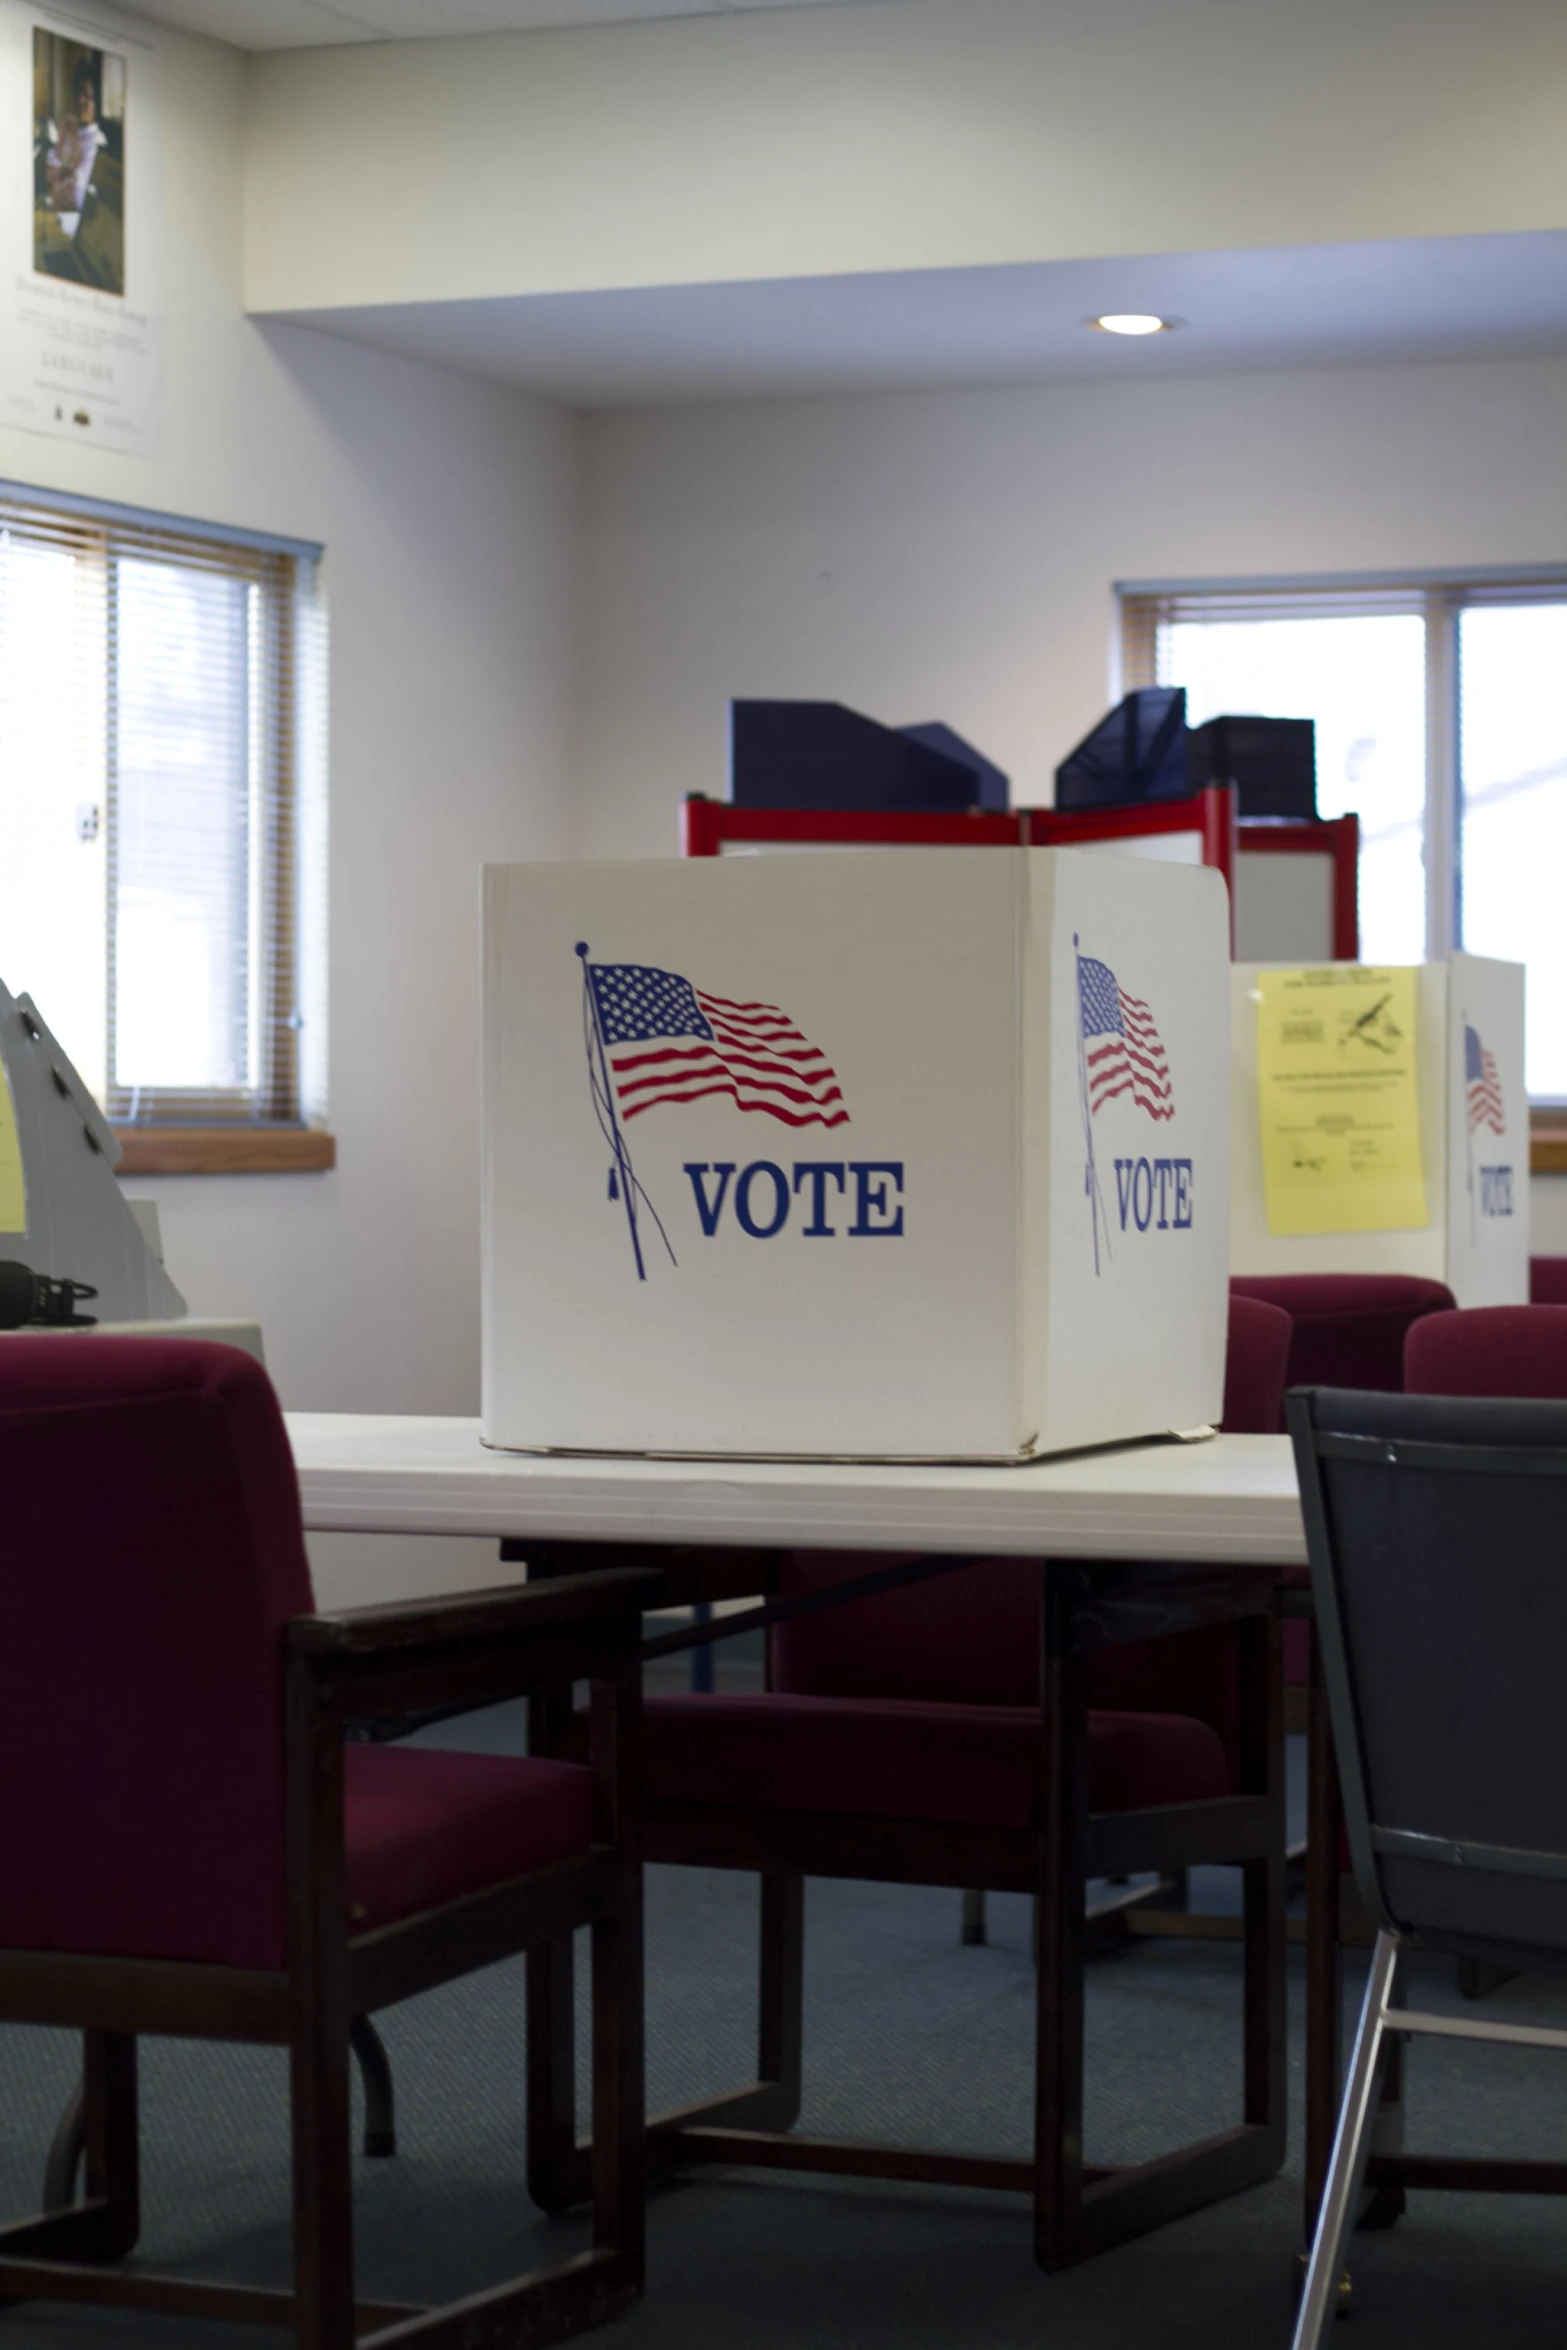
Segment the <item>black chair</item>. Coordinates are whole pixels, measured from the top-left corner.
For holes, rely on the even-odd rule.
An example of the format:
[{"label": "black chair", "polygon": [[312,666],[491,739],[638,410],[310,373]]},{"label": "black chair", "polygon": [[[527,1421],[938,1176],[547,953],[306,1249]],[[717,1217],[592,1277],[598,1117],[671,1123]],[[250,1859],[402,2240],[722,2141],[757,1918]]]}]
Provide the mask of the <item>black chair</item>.
[{"label": "black chair", "polygon": [[[1567,1714],[1561,1703],[1567,1616],[1567,1402],[1399,1395],[1318,1388],[1285,1399],[1302,1496],[1322,1653],[1355,1877],[1378,1932],[1295,2335],[1295,2350],[1315,2350],[1336,2299],[1344,2239],[1367,2179],[1370,2126],[1389,2049],[1401,2038],[1435,2035],[1567,2049],[1567,2032],[1416,2012],[1399,2004],[1400,1967],[1407,1944],[1515,1969],[1567,1975]],[[1396,2170],[1404,2185],[1563,2193],[1567,2164],[1401,2155],[1368,2171]]]}]

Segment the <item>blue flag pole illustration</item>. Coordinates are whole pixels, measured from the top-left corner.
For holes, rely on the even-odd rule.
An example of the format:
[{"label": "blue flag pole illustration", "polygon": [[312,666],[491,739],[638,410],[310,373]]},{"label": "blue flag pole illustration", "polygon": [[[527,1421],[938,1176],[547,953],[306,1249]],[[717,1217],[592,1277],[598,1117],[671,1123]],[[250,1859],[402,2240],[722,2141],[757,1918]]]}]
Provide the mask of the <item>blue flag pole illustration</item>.
[{"label": "blue flag pole illustration", "polygon": [[638,1278],[646,1280],[637,1219],[637,1196],[638,1188],[616,1111],[598,1007],[591,979],[587,941],[578,941],[575,951],[582,960],[584,987],[584,1027],[591,1090],[599,1122],[614,1155],[609,1175],[609,1196],[612,1201],[618,1194],[624,1205]]},{"label": "blue flag pole illustration", "polygon": [[1480,1059],[1477,1033],[1470,1027],[1466,1010],[1461,1012],[1465,1049],[1466,1071],[1466,1119],[1467,1185],[1471,1239],[1471,1246],[1478,1246],[1478,1215],[1474,1167],[1474,1140],[1476,1121],[1469,1099],[1468,1088],[1474,1077],[1480,1074]]},{"label": "blue flag pole illustration", "polygon": [[[1096,1169],[1086,1056],[1086,1041],[1088,1030],[1087,1008],[1084,998],[1083,973],[1078,934],[1074,933],[1073,941],[1076,963],[1078,1015],[1076,1020],[1078,1061],[1086,1156],[1085,1171],[1085,1190],[1090,1202],[1093,1231],[1095,1273],[1100,1274],[1099,1226],[1102,1202]],[[1109,1225],[1105,1218],[1105,1250],[1109,1253]]]},{"label": "blue flag pole illustration", "polygon": [[636,1175],[617,1111],[615,1087],[607,1057],[603,999],[600,993],[600,977],[605,967],[589,964],[587,942],[578,942],[575,950],[582,961],[584,983],[583,1006],[584,1040],[591,1094],[600,1129],[613,1154],[608,1181],[608,1198],[623,1201],[638,1279],[646,1280],[639,1225],[639,1206],[646,1206],[673,1265],[678,1262],[660,1217]]}]

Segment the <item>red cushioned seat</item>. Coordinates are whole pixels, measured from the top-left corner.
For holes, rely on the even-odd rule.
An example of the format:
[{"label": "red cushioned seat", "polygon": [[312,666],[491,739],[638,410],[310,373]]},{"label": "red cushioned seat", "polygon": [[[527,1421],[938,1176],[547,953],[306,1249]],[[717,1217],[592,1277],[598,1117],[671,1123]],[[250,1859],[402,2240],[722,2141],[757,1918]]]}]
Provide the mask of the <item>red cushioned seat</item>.
[{"label": "red cushioned seat", "polygon": [[1451,1396],[1556,1399],[1567,1397],[1567,1303],[1465,1309],[1435,1316],[1411,1329],[1406,1344],[1406,1385],[1410,1392]]},{"label": "red cushioned seat", "polygon": [[580,1764],[388,1746],[352,1746],[345,1751],[345,1860],[351,1934],[365,1931],[559,1861],[588,1845],[591,1831],[592,1774]]},{"label": "red cushioned seat", "polygon": [[[1040,1733],[1038,1708],[772,1694],[734,1697],[694,1696],[650,1701],[646,1707],[645,1783],[650,1801],[857,1815],[1019,1828],[1035,1825]],[[1096,1712],[1087,1717],[1090,1807],[1105,1812],[1208,1799],[1230,1792],[1229,1774],[1220,1737],[1204,1723],[1173,1716]]]}]

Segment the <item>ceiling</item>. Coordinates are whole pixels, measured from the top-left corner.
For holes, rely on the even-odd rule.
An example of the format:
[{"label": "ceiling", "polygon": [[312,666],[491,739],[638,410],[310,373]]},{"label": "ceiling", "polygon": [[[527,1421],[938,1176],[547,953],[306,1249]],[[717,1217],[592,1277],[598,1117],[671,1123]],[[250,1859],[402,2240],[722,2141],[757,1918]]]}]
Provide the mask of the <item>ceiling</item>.
[{"label": "ceiling", "polygon": [[369,41],[446,37],[579,27],[691,16],[734,14],[786,7],[846,5],[849,0],[138,0],[134,14],[173,29],[205,35],[253,52]]},{"label": "ceiling", "polygon": [[[1089,379],[1106,381],[1567,351],[1567,231],[1203,253],[843,277],[651,288],[289,313],[293,322],[591,409],[694,400]],[[1109,310],[1150,310],[1185,322],[1168,334],[1132,342],[1085,329],[1084,318]]]},{"label": "ceiling", "polygon": [[[660,402],[1086,379],[1106,381],[1567,351],[1567,231],[1282,249],[1211,252],[810,279],[678,286],[311,311],[293,322],[593,409]],[[851,0],[140,0],[136,14],[252,51],[563,28],[849,4]],[[1084,329],[1085,317],[1114,309],[1152,310],[1184,321],[1176,333],[1130,343]]]}]

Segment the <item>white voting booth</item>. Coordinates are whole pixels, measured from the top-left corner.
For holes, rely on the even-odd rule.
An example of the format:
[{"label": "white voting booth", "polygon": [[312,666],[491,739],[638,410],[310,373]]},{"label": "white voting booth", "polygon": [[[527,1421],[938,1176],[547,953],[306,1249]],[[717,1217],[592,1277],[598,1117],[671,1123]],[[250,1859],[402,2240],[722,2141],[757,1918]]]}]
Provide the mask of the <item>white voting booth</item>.
[{"label": "white voting booth", "polygon": [[1228,935],[1223,883],[1215,873],[1050,851],[970,850],[489,869],[485,875],[484,1438],[499,1447],[747,1455],[1010,1459],[1216,1421],[1221,1410],[1226,1321]]},{"label": "white voting booth", "polygon": [[[1461,1307],[1528,1301],[1529,1107],[1524,1085],[1524,971],[1522,966],[1463,954],[1413,968],[1414,1068],[1424,1219],[1386,1228],[1310,1231],[1275,1229],[1265,1185],[1263,1131],[1259,1107],[1259,1005],[1265,964],[1235,964],[1232,973],[1232,1134],[1233,1164],[1231,1271],[1238,1274],[1402,1272],[1444,1281]],[[1308,1116],[1342,1124],[1357,1112],[1325,1069]],[[1327,966],[1290,975],[1325,1001],[1336,979],[1358,977],[1355,966]],[[1331,1025],[1321,1052],[1329,1060],[1334,1050]]]}]

